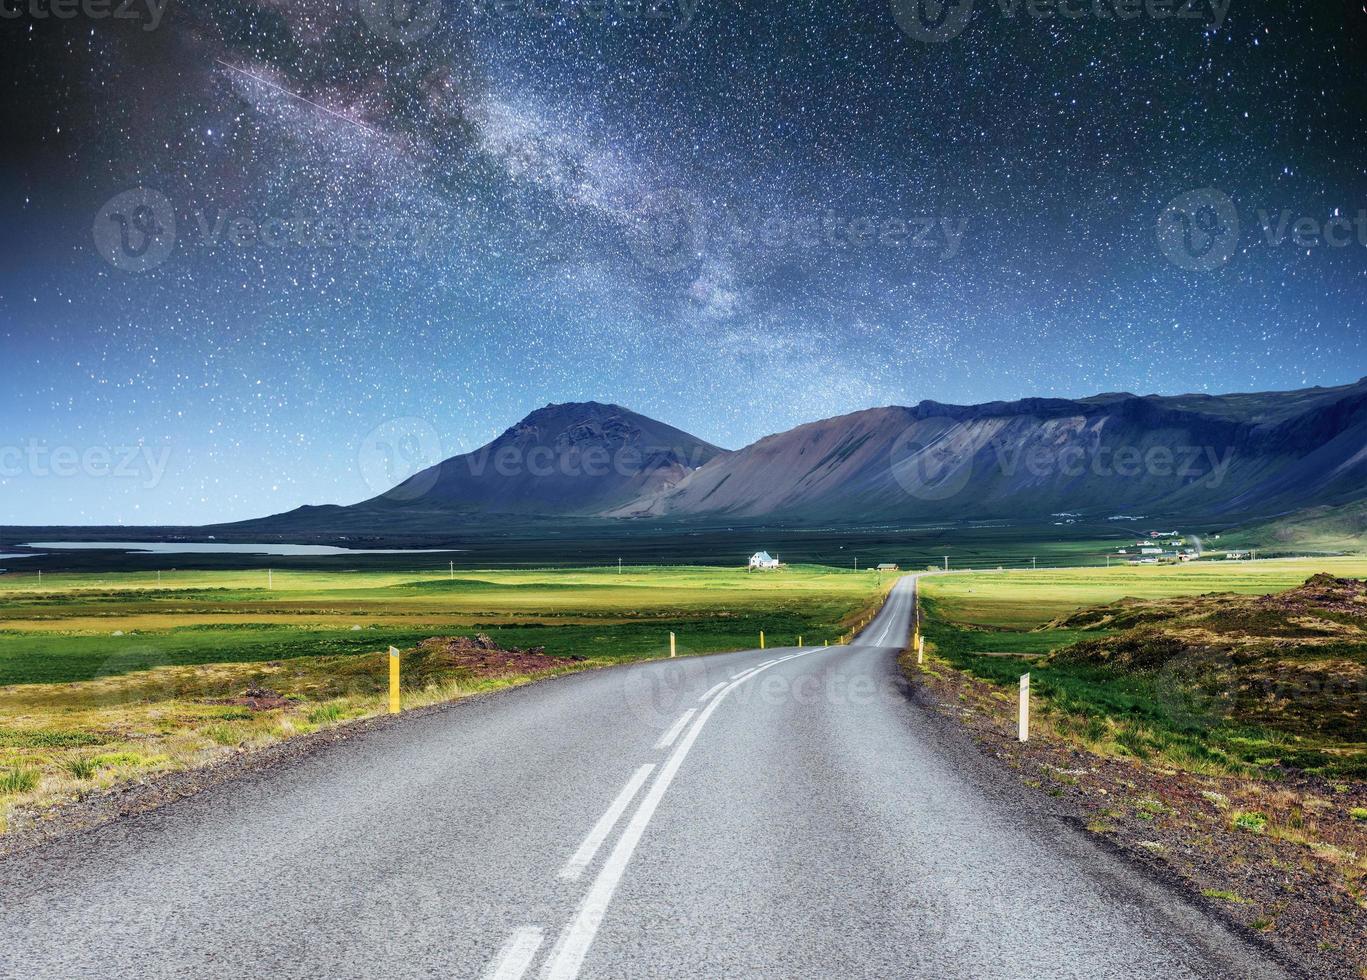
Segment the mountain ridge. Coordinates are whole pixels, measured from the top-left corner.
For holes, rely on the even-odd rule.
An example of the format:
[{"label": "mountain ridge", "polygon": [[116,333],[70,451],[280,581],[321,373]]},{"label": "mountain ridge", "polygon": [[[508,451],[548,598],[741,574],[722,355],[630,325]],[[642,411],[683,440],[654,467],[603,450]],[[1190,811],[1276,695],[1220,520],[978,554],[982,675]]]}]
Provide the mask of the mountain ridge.
[{"label": "mountain ridge", "polygon": [[613,402],[548,403],[512,425],[487,445],[421,469],[383,492],[353,505],[315,505],[227,527],[314,531],[370,523],[380,529],[426,530],[485,516],[605,518],[748,518],[844,521],[1042,516],[1063,511],[1215,514],[1276,514],[1312,506],[1339,506],[1367,496],[1367,383],[1367,377],[1353,384],[1279,392],[1165,395],[1105,393],[1077,399],[1038,397],[961,406],[927,399],[911,406],[881,406],[807,422],[730,451]]}]

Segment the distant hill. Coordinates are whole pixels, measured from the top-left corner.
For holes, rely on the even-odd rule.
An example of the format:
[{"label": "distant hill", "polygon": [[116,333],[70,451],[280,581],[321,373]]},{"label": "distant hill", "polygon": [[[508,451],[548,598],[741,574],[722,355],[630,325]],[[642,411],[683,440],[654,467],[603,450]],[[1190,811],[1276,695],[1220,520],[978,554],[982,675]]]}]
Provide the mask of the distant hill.
[{"label": "distant hill", "polygon": [[538,410],[477,451],[444,460],[371,499],[352,505],[307,506],[281,515],[216,528],[232,534],[364,534],[397,536],[439,534],[483,520],[533,518],[629,518],[860,523],[932,519],[1052,519],[1051,515],[1217,518],[1269,520],[1314,508],[1346,508],[1367,499],[1367,379],[1353,385],[1256,394],[1153,396],[1112,393],[1077,400],[1036,398],[963,407],[926,401],[912,407],[881,407],[798,426],[733,452],[620,406],[591,402],[550,405]]},{"label": "distant hill", "polygon": [[307,506],[271,517],[222,526],[236,531],[257,530],[266,532],[344,530],[439,532],[456,520],[465,521],[487,515],[548,516],[593,516],[640,498],[668,491],[695,469],[717,458],[725,451],[688,433],[616,405],[585,402],[550,405],[535,411],[479,450],[449,458],[417,473],[377,497],[352,505]]},{"label": "distant hill", "polygon": [[1035,399],[961,407],[926,401],[914,407],[878,408],[800,426],[716,459],[675,485],[611,511],[616,516],[723,515],[729,517],[781,516],[819,520],[1026,517],[1083,512],[1092,517],[1123,514],[1275,514],[1314,505],[1342,504],[1367,496],[1367,380],[1349,386],[1280,393],[1166,397],[1114,394],[1079,400]]}]

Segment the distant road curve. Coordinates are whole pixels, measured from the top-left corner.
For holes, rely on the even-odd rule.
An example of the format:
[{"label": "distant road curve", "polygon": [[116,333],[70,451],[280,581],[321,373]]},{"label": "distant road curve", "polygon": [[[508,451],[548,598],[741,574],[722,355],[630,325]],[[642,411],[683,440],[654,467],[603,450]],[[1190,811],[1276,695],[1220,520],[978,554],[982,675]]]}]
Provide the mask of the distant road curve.
[{"label": "distant road curve", "polygon": [[910,628],[916,576],[897,584],[883,610],[852,646],[774,649],[649,663],[567,676],[415,716],[304,758],[77,838],[0,860],[0,976],[29,977],[775,977],[1079,978],[1280,977],[1283,971],[1221,925],[1054,816],[942,727],[909,697],[895,661]]}]

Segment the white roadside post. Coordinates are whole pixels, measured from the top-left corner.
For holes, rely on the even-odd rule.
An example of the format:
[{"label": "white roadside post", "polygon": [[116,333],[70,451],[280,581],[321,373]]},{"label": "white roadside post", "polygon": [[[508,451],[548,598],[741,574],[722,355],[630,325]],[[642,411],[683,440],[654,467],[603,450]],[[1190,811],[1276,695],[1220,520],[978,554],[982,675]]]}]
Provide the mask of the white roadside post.
[{"label": "white roadside post", "polygon": [[1021,676],[1019,684],[1019,704],[1018,737],[1020,742],[1028,742],[1029,732],[1029,709],[1030,673]]},{"label": "white roadside post", "polygon": [[919,666],[924,663],[924,637],[919,635],[917,636],[917,662]]}]

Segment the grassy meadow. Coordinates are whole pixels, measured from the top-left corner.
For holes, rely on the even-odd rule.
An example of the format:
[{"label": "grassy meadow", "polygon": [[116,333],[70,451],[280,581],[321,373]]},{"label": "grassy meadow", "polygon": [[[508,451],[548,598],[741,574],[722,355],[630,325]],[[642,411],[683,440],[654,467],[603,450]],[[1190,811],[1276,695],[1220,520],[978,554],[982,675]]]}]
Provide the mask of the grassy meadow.
[{"label": "grassy meadow", "polygon": [[[1321,689],[1325,712],[1321,725],[1254,723],[1237,713],[1216,709],[1214,696],[1188,685],[1175,668],[1152,670],[1122,669],[1053,653],[1080,641],[1104,639],[1110,631],[1070,616],[1079,610],[1126,599],[1161,600],[1221,593],[1253,596],[1284,592],[1322,571],[1341,578],[1367,578],[1367,558],[1328,558],[1240,562],[1209,561],[1184,565],[1045,570],[937,576],[922,579],[926,639],[936,658],[1011,692],[1024,671],[1032,674],[1032,689],[1046,707],[1046,722],[1061,734],[1104,754],[1138,757],[1201,771],[1252,774],[1273,772],[1279,766],[1292,766],[1332,777],[1367,778],[1367,736],[1343,734],[1342,701],[1367,698],[1359,688]],[[1353,640],[1330,651],[1351,673],[1367,662],[1367,646]],[[1233,664],[1215,681],[1231,691],[1248,682],[1243,663]],[[1298,669],[1294,649],[1288,648],[1280,665],[1290,683]],[[1215,637],[1198,623],[1196,643],[1210,643]],[[1295,642],[1272,626],[1267,641]],[[1304,697],[1316,696],[1313,682]]]},{"label": "grassy meadow", "polygon": [[[680,656],[755,647],[762,629],[770,646],[825,642],[876,605],[892,578],[814,566],[793,566],[771,574],[701,567],[467,571],[273,571],[223,570],[156,572],[72,572],[0,576],[0,819],[9,805],[50,802],[146,774],[200,765],[241,749],[255,747],[384,710],[388,645],[409,652],[428,637],[486,634],[504,648],[543,648],[557,663],[535,676],[668,655],[668,633],[675,632]],[[524,682],[528,674],[492,676],[428,666],[421,656],[410,654],[404,674],[405,706],[426,704]],[[283,702],[266,708],[240,703],[248,687],[270,690]]]}]

